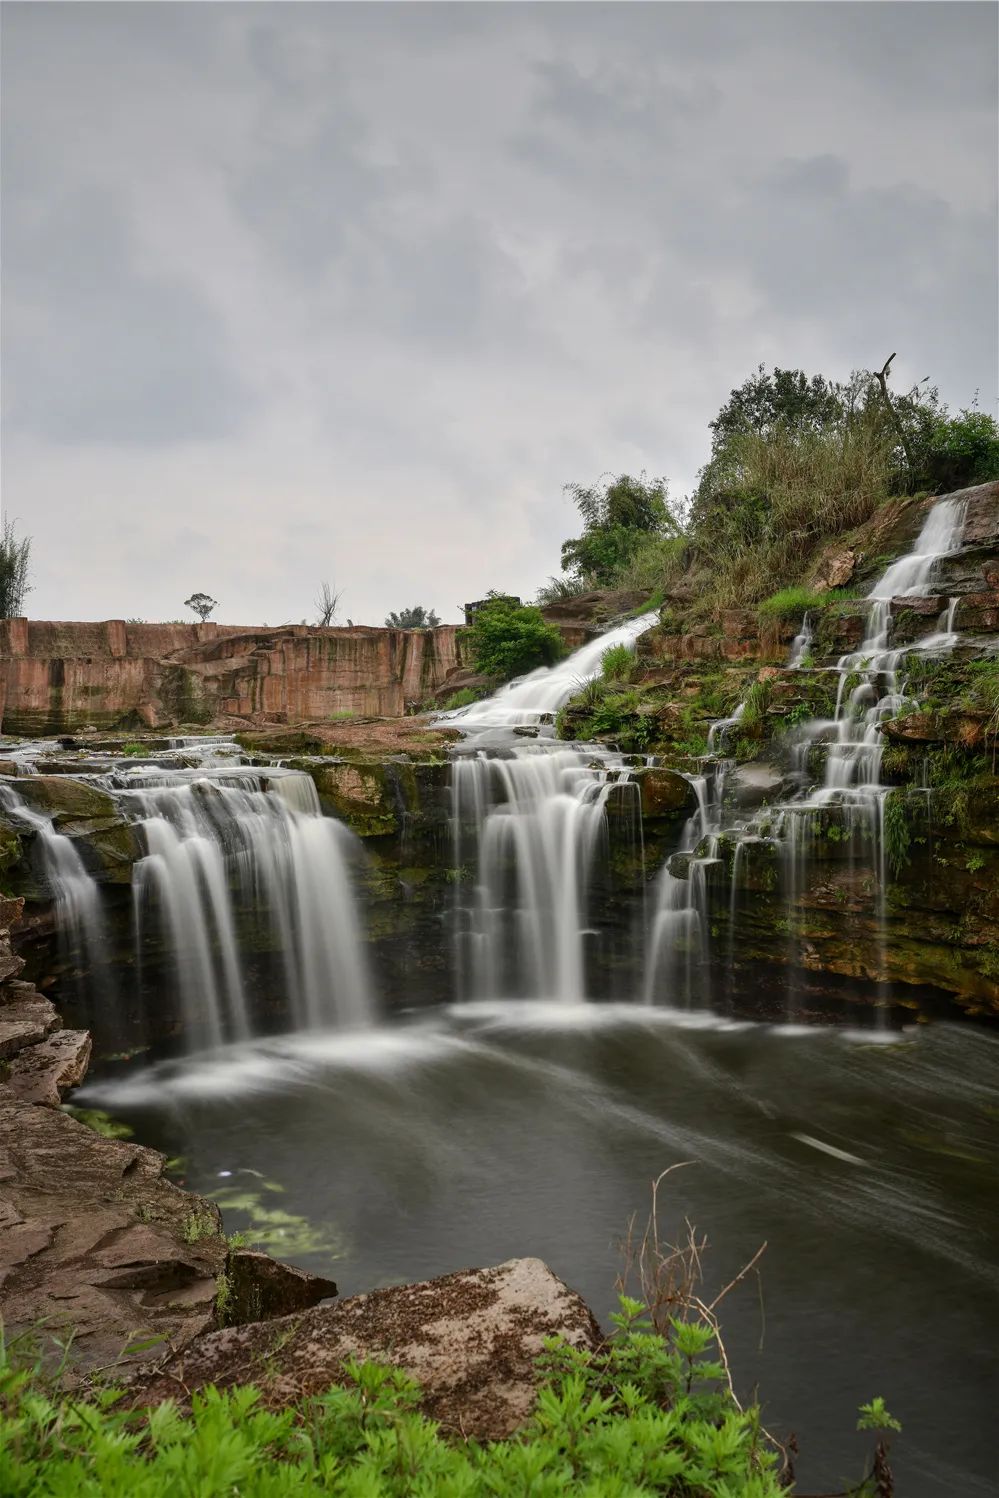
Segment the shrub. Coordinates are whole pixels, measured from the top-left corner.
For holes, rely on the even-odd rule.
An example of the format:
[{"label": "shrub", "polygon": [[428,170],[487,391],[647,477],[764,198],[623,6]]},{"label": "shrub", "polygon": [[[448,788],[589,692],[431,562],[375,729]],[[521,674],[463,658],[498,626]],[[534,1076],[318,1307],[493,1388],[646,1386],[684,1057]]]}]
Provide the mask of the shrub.
[{"label": "shrub", "polygon": [[955,418],[941,415],[930,429],[922,456],[923,472],[922,477],[928,486],[940,492],[947,492],[999,478],[999,428],[993,417],[972,407],[961,411]]},{"label": "shrub", "polygon": [[679,515],[668,500],[666,481],[662,478],[649,478],[643,473],[638,478],[623,473],[602,486],[573,484],[567,486],[584,521],[583,535],[563,542],[562,567],[564,572],[592,587],[614,586],[641,547],[664,537],[677,535],[681,528]]},{"label": "shrub", "polygon": [[536,599],[536,604],[541,607],[573,599],[586,591],[586,585],[581,577],[550,577],[547,583],[540,587]]},{"label": "shrub", "polygon": [[475,669],[486,675],[505,680],[544,665],[554,664],[563,654],[562,638],[556,626],[547,623],[537,607],[520,605],[510,598],[491,592],[487,601],[478,609],[473,622],[466,632]]},{"label": "shrub", "polygon": [[201,1498],[354,1495],[462,1494],[469,1498],[530,1493],[542,1498],[565,1494],[742,1494],[746,1498],[780,1498],[777,1451],[763,1432],[757,1407],[741,1411],[729,1389],[723,1361],[712,1355],[713,1329],[699,1320],[671,1319],[668,1337],[656,1334],[640,1302],[623,1299],[617,1333],[603,1351],[593,1354],[548,1341],[535,1413],[521,1432],[507,1440],[483,1444],[445,1439],[438,1426],[418,1413],[419,1387],[399,1369],[347,1362],[344,1383],[279,1414],[263,1408],[258,1390],[248,1386],[222,1391],[212,1387],[194,1393],[188,1415],[170,1401],[144,1413],[121,1407],[119,1392],[104,1389],[87,1400],[50,1390],[36,1368],[19,1368],[8,1352],[0,1352],[0,1489],[7,1498],[60,1498],[71,1491],[85,1498],[158,1498],[164,1494],[199,1494]]}]

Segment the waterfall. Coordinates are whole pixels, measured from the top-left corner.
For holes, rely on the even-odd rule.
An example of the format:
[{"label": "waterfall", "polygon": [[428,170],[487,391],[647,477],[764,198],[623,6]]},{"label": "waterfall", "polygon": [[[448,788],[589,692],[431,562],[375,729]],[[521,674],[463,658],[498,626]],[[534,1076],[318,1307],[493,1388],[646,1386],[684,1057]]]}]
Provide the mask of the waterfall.
[{"label": "waterfall", "polygon": [[[811,719],[799,727],[793,761],[798,776],[805,778],[809,750],[819,742],[827,746],[822,784],[808,788],[764,815],[735,823],[723,830],[733,845],[728,903],[730,972],[734,963],[738,880],[752,845],[776,841],[780,849],[784,898],[788,915],[787,1017],[795,1017],[800,936],[796,919],[813,851],[817,821],[833,807],[853,862],[859,846],[871,849],[877,950],[873,967],[883,974],[887,883],[884,829],[885,803],[891,788],[881,784],[882,722],[910,705],[897,681],[904,649],[891,647],[893,598],[928,594],[937,562],[961,545],[966,503],[949,498],[932,505],[912,551],[889,566],[868,593],[865,635],[860,647],[837,661],[838,685],[833,719]],[[709,797],[707,777],[688,776],[698,795],[700,840],[685,862],[686,878],[676,879],[668,865],[660,877],[655,916],[646,954],[646,998],[691,992],[691,932],[707,929],[707,874],[718,862],[719,841],[725,822],[720,790]],[[951,598],[936,632],[913,649],[950,650],[960,637],[953,631],[958,598]],[[788,656],[787,668],[800,669],[814,639],[808,614]],[[723,745],[727,733],[741,721],[744,704],[709,729],[709,751]],[[708,1002],[706,972],[700,1001]]]},{"label": "waterfall", "polygon": [[56,927],[60,944],[68,954],[83,954],[89,966],[102,969],[107,962],[108,944],[98,886],[86,868],[72,839],[56,830],[51,817],[32,807],[23,799],[9,780],[0,780],[0,808],[35,832],[40,856],[42,878],[52,893]]},{"label": "waterfall", "polygon": [[503,687],[485,701],[441,715],[441,721],[449,721],[464,729],[525,726],[539,723],[551,718],[585,682],[599,676],[603,654],[613,646],[623,644],[633,648],[640,635],[657,623],[658,615],[654,612],[627,621],[588,643],[561,662],[551,667],[543,667]]},{"label": "waterfall", "polygon": [[210,1045],[247,1038],[255,1029],[239,932],[241,921],[264,927],[281,960],[284,991],[294,1029],[360,1028],[373,1022],[373,1002],[348,864],[355,837],[339,823],[322,815],[313,781],[303,773],[286,770],[249,771],[243,768],[207,773],[203,770],[153,771],[117,778],[119,802],[139,832],[146,853],[135,866],[134,892],[137,945],[157,921],[172,953],[190,1037],[202,1036]]},{"label": "waterfall", "polygon": [[[513,734],[517,728],[544,724],[585,682],[599,675],[603,655],[612,645],[631,645],[657,621],[654,613],[627,621],[587,644],[554,667],[543,668],[504,687],[486,701],[440,716],[466,732],[468,752],[456,754],[452,764],[453,853],[458,881],[455,904],[455,965],[458,996],[482,998],[538,996],[576,1003],[586,998],[586,939],[593,934],[589,921],[590,882],[597,850],[607,844],[606,803],[612,788],[628,781],[622,756],[597,748],[585,750],[543,739],[524,745]],[[476,865],[471,894],[465,876],[469,859]]]},{"label": "waterfall", "polygon": [[596,851],[606,836],[605,803],[613,782],[609,766],[595,767],[592,756],[573,749],[530,746],[503,757],[481,753],[457,758],[452,768],[455,819],[461,844],[477,851],[477,870],[473,900],[458,905],[458,973],[475,998],[539,996],[567,1002],[581,1002],[586,990],[584,953],[590,877]]}]

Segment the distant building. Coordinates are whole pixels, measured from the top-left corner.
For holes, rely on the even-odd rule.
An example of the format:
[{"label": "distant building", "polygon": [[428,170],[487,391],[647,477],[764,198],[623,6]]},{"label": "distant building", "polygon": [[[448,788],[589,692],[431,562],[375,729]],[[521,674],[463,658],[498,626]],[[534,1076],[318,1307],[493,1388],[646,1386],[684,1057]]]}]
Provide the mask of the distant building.
[{"label": "distant building", "polygon": [[521,598],[513,595],[496,594],[489,598],[467,603],[463,605],[466,626],[471,625],[474,621],[477,612],[487,605],[497,601],[503,601],[519,607],[523,604]]}]

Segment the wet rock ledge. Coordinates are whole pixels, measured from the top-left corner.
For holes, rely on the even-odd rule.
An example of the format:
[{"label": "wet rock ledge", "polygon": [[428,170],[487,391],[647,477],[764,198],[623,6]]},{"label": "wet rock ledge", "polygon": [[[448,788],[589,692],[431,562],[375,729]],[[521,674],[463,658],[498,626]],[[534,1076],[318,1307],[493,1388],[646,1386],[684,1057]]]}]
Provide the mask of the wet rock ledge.
[{"label": "wet rock ledge", "polygon": [[136,1407],[189,1397],[199,1386],[256,1383],[267,1406],[277,1409],[338,1382],[348,1359],[382,1361],[401,1367],[423,1385],[423,1410],[453,1433],[484,1439],[505,1438],[527,1419],[535,1400],[537,1359],[546,1337],[558,1335],[576,1347],[596,1349],[600,1331],[586,1303],[537,1259],[520,1259],[335,1301],[335,1283],[226,1242],[217,1205],[164,1179],[165,1157],[154,1150],[101,1135],[59,1109],[62,1096],[83,1080],[91,1051],[88,1032],[63,1030],[55,1007],[19,975],[24,963],[11,951],[10,926],[21,914],[23,900],[0,899],[0,1316],[7,1339],[34,1332],[53,1359],[61,1357],[57,1343],[70,1343],[64,1376],[73,1385],[98,1374],[127,1384]]}]

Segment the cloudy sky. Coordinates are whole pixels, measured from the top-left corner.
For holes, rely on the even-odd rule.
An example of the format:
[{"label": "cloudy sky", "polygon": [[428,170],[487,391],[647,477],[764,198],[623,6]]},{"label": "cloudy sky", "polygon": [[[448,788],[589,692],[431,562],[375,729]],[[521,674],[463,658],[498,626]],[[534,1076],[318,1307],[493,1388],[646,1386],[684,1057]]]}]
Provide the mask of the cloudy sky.
[{"label": "cloudy sky", "polygon": [[459,603],[495,587],[529,596],[558,565],[559,542],[575,528],[564,483],[643,467],[685,494],[706,454],[706,424],[725,397],[762,359],[840,376],[897,352],[900,381],[932,376],[949,402],[996,408],[996,8],[990,4],[47,4],[3,4],[3,480],[5,513],[33,538],[35,618],[180,617],[192,589],[213,593],[223,622],[279,622],[311,616],[320,579],[334,580],[354,621],[380,623],[387,610],[420,601],[455,619]]}]

